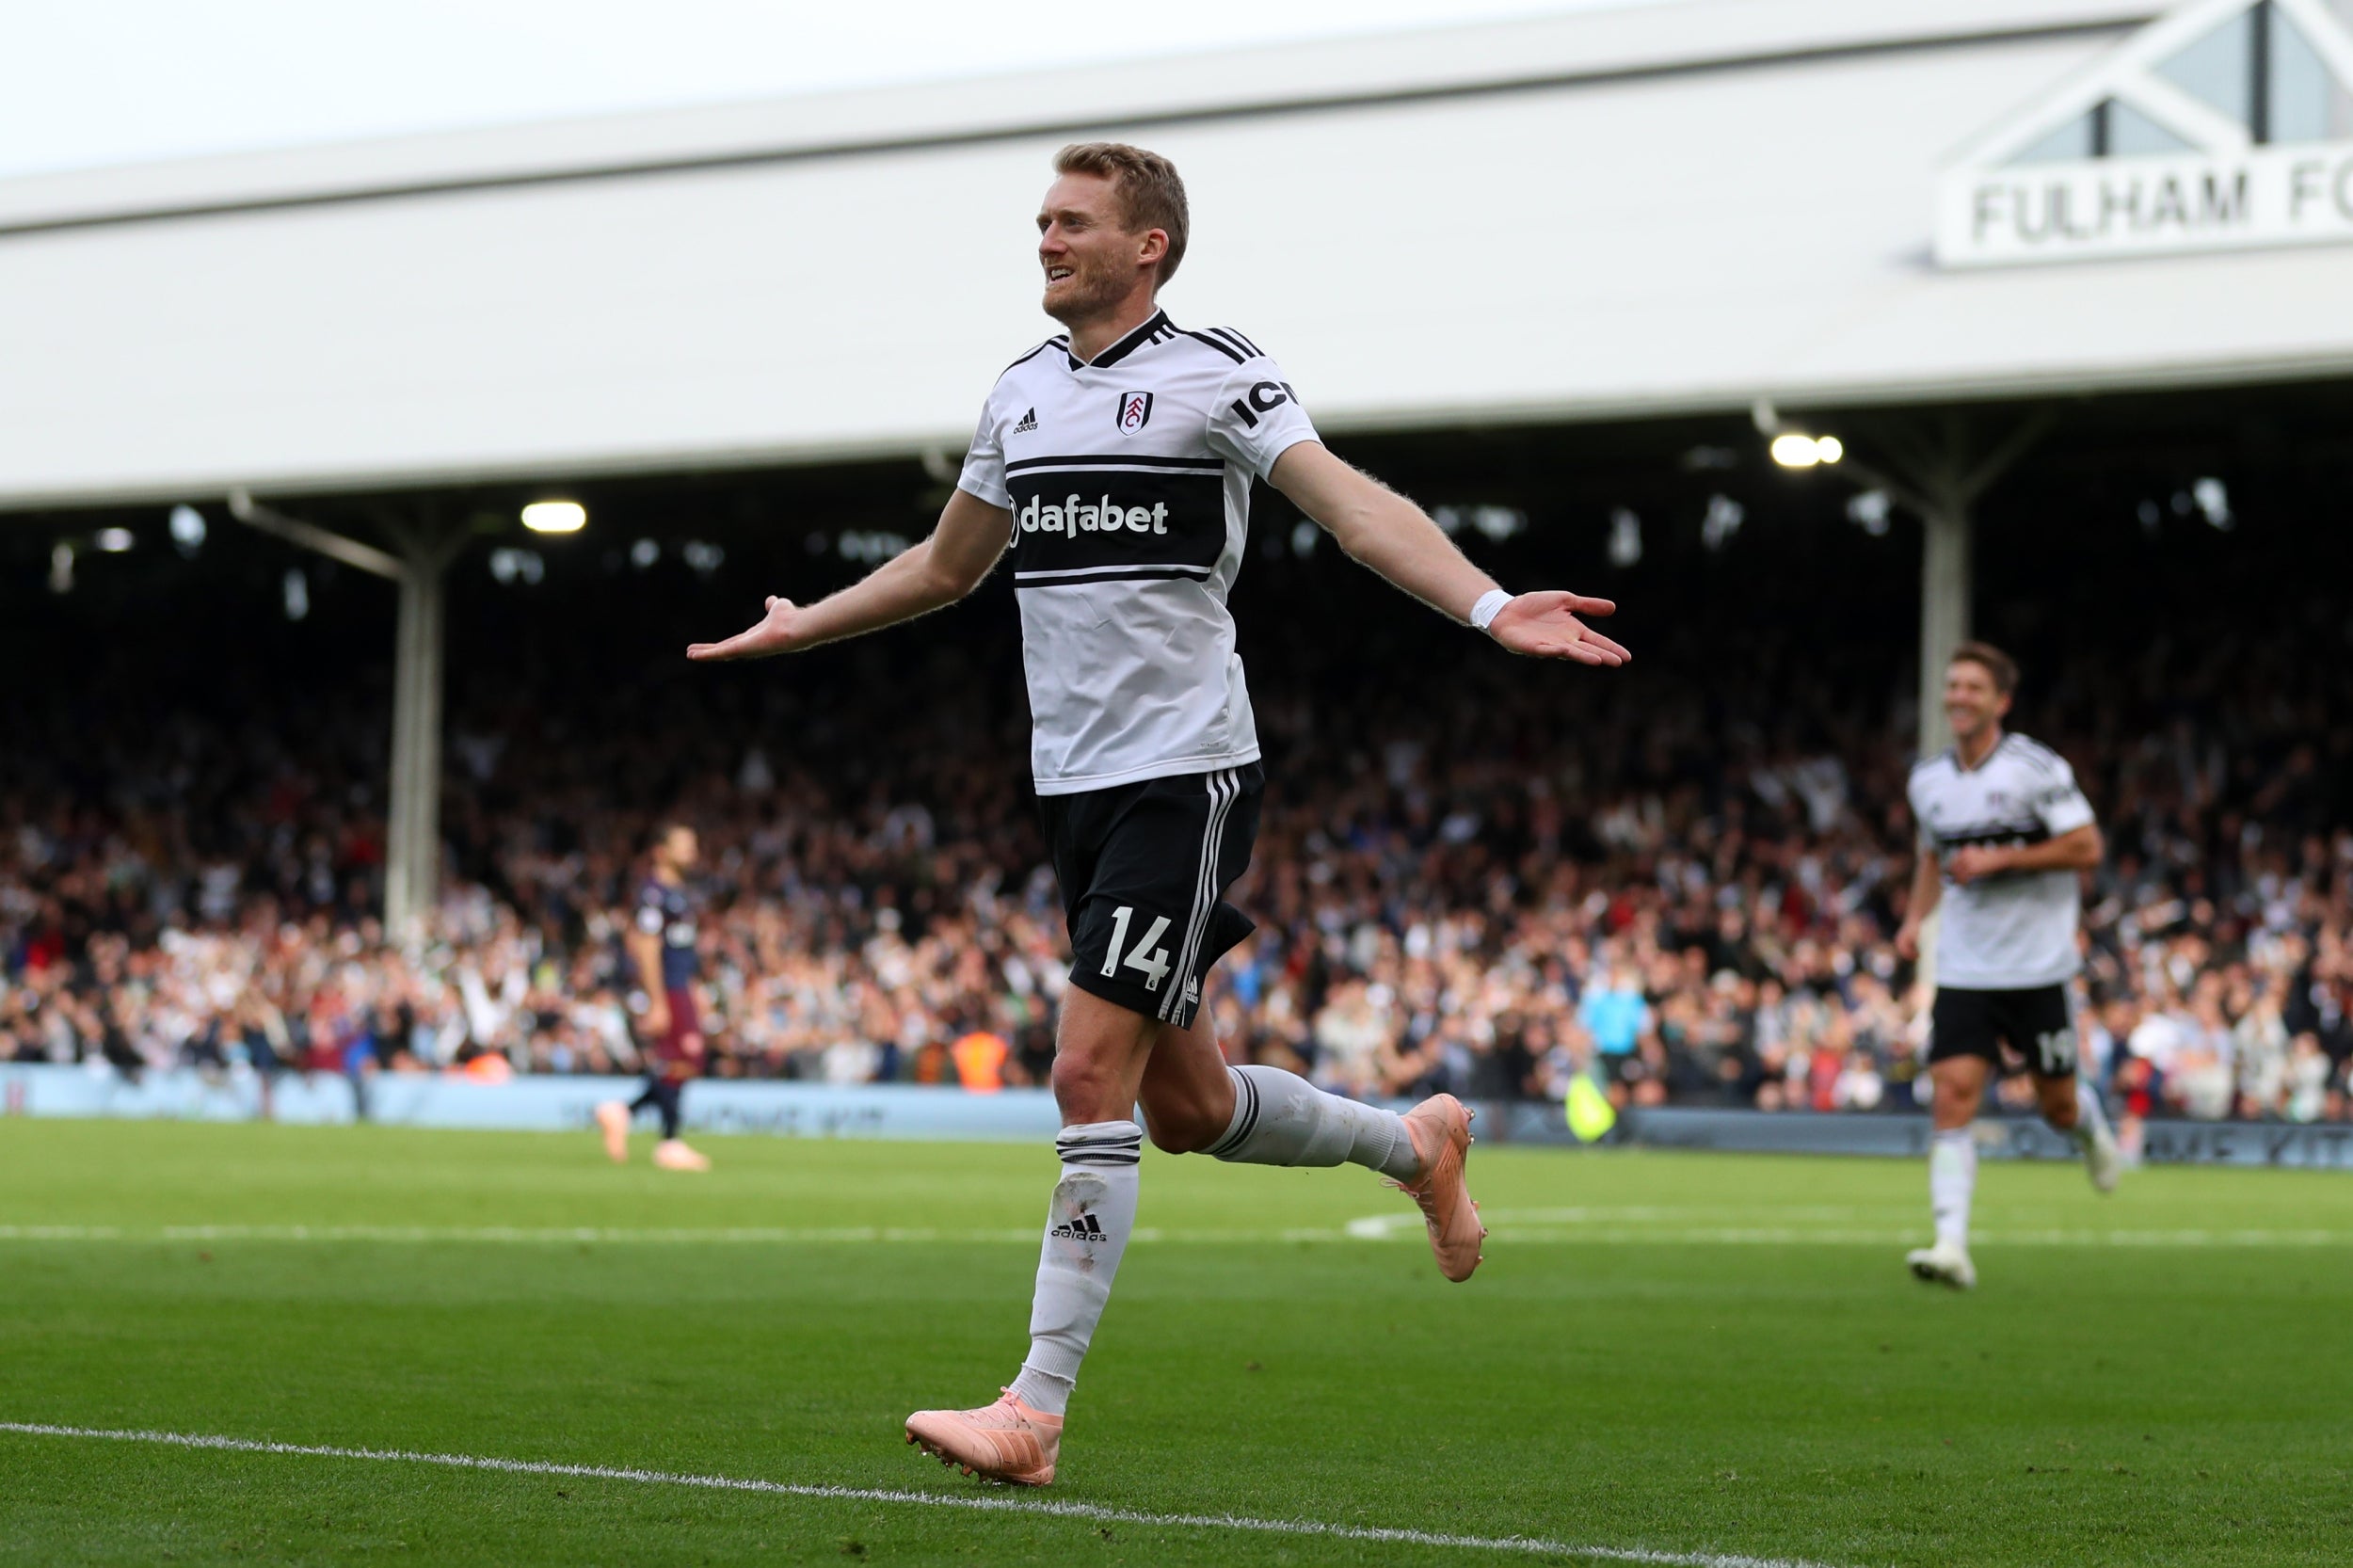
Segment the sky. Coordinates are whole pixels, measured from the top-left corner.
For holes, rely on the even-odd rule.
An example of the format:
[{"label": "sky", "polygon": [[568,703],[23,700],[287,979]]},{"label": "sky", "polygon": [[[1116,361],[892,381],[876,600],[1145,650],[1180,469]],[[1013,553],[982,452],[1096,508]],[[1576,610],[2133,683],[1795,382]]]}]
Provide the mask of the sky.
[{"label": "sky", "polygon": [[1151,0],[1068,8],[1011,0],[0,0],[0,176],[559,117],[689,104],[1545,14],[1662,0]]}]

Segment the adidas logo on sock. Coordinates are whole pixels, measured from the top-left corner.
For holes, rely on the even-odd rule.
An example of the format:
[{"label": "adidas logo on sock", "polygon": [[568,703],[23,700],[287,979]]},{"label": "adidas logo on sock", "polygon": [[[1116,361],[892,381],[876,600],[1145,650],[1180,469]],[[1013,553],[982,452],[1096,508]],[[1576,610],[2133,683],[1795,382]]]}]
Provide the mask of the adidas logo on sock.
[{"label": "adidas logo on sock", "polygon": [[1031,408],[1014,426],[1013,433],[1017,434],[1033,432],[1039,429],[1034,408]]},{"label": "adidas logo on sock", "polygon": [[1104,1233],[1093,1214],[1082,1214],[1070,1222],[1054,1227],[1048,1232],[1050,1238],[1088,1241],[1096,1241],[1104,1239]]}]

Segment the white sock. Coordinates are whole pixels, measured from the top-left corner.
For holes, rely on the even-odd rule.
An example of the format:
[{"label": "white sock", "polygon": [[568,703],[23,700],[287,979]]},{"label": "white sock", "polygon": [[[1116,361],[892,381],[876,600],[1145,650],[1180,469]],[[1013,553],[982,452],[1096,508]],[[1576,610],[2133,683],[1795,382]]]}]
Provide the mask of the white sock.
[{"label": "white sock", "polygon": [[2105,1112],[2097,1094],[2089,1085],[2078,1080],[2076,1087],[2078,1116],[2075,1126],[2070,1131],[2070,1135],[2078,1149],[2088,1155],[2094,1145],[2098,1133],[2106,1129]]},{"label": "white sock", "polygon": [[1137,1213],[1142,1128],[1131,1120],[1067,1126],[1056,1140],[1063,1169],[1052,1196],[1037,1274],[1031,1323],[1032,1348],[1011,1391],[1022,1403],[1049,1416],[1064,1416],[1080,1367],[1105,1305]]},{"label": "white sock", "polygon": [[1966,1249],[1972,1199],[1977,1162],[1977,1149],[1970,1128],[1949,1129],[1933,1133],[1929,1154],[1929,1183],[1937,1240]]},{"label": "white sock", "polygon": [[1235,1112],[1224,1136],[1204,1152],[1222,1160],[1283,1166],[1321,1167],[1356,1162],[1403,1182],[1417,1176],[1418,1161],[1401,1117],[1395,1112],[1321,1091],[1294,1073],[1261,1065],[1228,1068],[1235,1091]]}]

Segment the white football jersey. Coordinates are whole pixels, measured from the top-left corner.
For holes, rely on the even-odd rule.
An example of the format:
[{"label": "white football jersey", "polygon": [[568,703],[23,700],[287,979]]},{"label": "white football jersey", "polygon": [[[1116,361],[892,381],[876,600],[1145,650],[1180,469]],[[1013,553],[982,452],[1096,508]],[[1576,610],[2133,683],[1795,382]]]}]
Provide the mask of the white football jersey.
[{"label": "white football jersey", "polygon": [[[1964,769],[1952,750],[1913,765],[1907,791],[1924,851],[1943,859],[1966,845],[2037,844],[2089,824],[2095,817],[2068,763],[2054,751],[2022,735],[2009,732],[1977,767]],[[1946,877],[1941,893],[1935,962],[1937,984],[1965,989],[2020,989],[2061,983],[2078,971],[2079,879],[2073,870],[2002,873],[1960,887]]]},{"label": "white football jersey", "polygon": [[988,399],[959,482],[965,491],[1016,514],[1009,554],[1019,608],[1033,728],[1032,767],[1039,794],[1064,794],[1254,762],[1261,755],[1226,600],[1244,555],[1251,481],[1266,475],[1284,450],[1317,434],[1277,366],[1239,332],[1181,330],[1159,312],[1086,364],[1071,356],[1066,337],[1053,337],[1006,369]]}]

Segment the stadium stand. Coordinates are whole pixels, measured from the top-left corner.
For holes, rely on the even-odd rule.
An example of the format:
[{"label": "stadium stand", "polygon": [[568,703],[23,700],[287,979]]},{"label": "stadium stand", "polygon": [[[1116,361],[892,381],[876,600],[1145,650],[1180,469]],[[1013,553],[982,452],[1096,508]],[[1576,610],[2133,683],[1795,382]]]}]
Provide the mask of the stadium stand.
[{"label": "stadium stand", "polygon": [[[250,563],[213,553],[218,594],[55,597],[20,647],[88,647],[83,666],[6,688],[8,732],[36,740],[0,757],[0,1058],[361,1072],[606,1071],[632,1059],[616,924],[654,813],[680,810],[702,828],[714,1072],[846,1081],[1041,1078],[1064,966],[1060,911],[1022,785],[1026,716],[1001,587],[909,633],[738,672],[688,669],[675,648],[739,616],[745,573],[584,565],[559,595],[471,574],[455,614],[445,831],[451,882],[429,940],[388,944],[379,926],[384,680],[358,584],[322,581],[308,626],[249,620],[234,640],[206,634]],[[1237,894],[1261,930],[1221,968],[1211,1004],[1228,1049],[1355,1093],[1561,1096],[1571,1073],[1596,1069],[1619,1100],[1821,1112],[1911,1108],[1923,1018],[1917,978],[1890,948],[1911,853],[1900,802],[1911,729],[1902,561],[1843,520],[1795,551],[1718,541],[1619,575],[1635,666],[1609,679],[1519,664],[1421,613],[1273,521],[1237,597],[1273,784],[1257,868]],[[2345,641],[2345,600],[2293,534],[2234,538],[2169,515],[2169,543],[2137,554],[2089,530],[2081,547],[2105,589],[2041,620],[2010,617],[1995,574],[1981,629],[2016,646],[2029,671],[2016,722],[2072,760],[2102,816],[2110,853],[2087,899],[2086,1054],[2126,1115],[2342,1119],[2353,1047],[2353,839],[2345,682],[2314,650]],[[2218,630],[2199,604],[2263,601]]]}]

